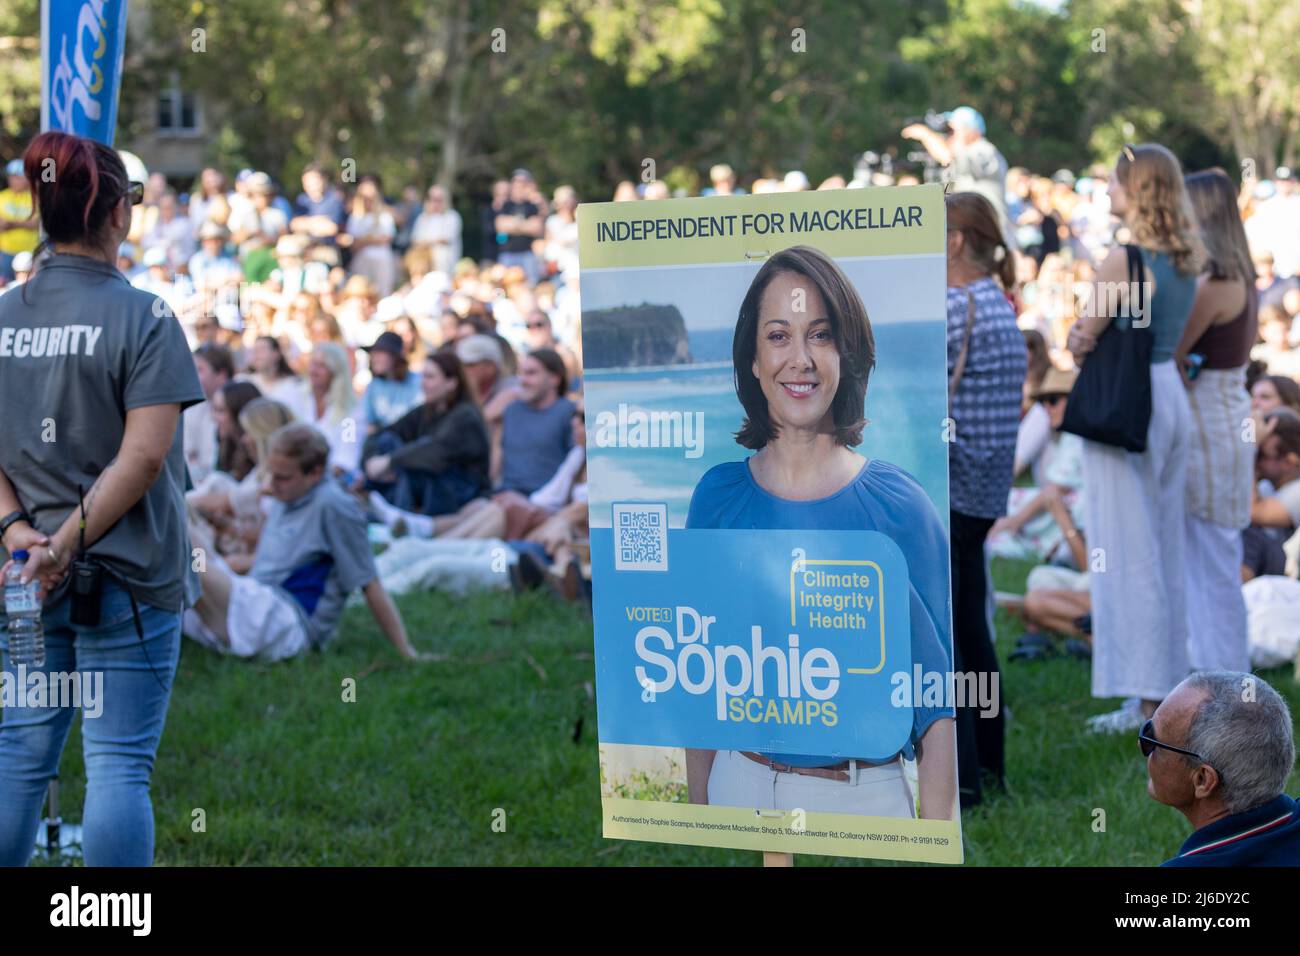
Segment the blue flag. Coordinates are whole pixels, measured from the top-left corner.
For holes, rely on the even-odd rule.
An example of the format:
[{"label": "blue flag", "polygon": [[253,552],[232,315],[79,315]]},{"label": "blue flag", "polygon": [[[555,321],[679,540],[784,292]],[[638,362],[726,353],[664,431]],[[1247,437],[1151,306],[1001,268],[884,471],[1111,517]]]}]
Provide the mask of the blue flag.
[{"label": "blue flag", "polygon": [[42,130],[58,130],[85,136],[112,146],[115,131],[127,22],[127,0],[42,0]]}]

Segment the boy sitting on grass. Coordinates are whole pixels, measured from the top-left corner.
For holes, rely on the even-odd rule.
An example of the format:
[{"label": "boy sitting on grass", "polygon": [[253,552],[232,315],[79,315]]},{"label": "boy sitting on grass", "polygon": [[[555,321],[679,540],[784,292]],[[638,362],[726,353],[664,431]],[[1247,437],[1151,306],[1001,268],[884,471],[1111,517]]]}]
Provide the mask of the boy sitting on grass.
[{"label": "boy sitting on grass", "polygon": [[400,615],[378,578],[367,536],[365,517],[355,500],[325,474],[330,448],[324,436],[309,424],[297,423],[282,427],[269,438],[266,487],[273,499],[251,568],[245,577],[232,572],[203,532],[191,523],[191,540],[206,552],[207,568],[201,575],[202,597],[184,616],[184,634],[220,653],[277,661],[325,646],[334,635],[348,594],[360,588],[384,635],[405,659],[429,660],[410,645]]}]

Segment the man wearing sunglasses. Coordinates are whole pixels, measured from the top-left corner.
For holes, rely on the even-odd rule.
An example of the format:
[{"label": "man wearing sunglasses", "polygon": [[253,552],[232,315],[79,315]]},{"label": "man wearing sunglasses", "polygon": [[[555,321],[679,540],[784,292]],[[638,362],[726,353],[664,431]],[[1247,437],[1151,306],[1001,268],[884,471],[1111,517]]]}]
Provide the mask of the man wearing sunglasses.
[{"label": "man wearing sunglasses", "polygon": [[1162,865],[1181,867],[1300,866],[1300,805],[1284,791],[1295,757],[1291,715],[1281,695],[1259,677],[1237,671],[1204,671],[1189,676],[1169,694],[1139,731],[1138,744],[1147,761],[1149,794],[1156,800],[1179,810],[1195,828],[1174,858]]}]

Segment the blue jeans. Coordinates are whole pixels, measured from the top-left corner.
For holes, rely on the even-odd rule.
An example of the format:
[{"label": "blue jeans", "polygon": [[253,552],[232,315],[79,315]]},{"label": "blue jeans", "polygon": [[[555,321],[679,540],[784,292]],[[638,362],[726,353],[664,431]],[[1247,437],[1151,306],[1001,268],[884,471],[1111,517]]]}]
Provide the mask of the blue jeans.
[{"label": "blue jeans", "polygon": [[[154,824],[149,784],[166,714],[180,648],[181,614],[139,603],[144,642],[136,632],[128,593],[112,581],[104,581],[100,626],[92,629],[69,623],[70,600],[66,598],[43,612],[46,659],[42,672],[81,672],[83,689],[89,686],[94,673],[102,674],[97,716],[83,715],[82,736],[87,782],[82,822],[84,861],[89,866],[149,866],[153,860]],[[42,803],[49,780],[55,775],[73,716],[73,706],[4,708],[0,732],[0,866],[24,865],[32,854]],[[0,632],[4,672],[16,683],[15,670],[9,657],[7,629]]]}]

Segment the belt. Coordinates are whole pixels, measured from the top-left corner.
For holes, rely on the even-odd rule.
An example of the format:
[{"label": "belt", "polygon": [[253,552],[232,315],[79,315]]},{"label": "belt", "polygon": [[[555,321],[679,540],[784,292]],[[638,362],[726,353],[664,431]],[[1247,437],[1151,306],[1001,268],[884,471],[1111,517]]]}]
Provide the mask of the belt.
[{"label": "belt", "polygon": [[855,763],[858,770],[875,767],[892,765],[898,762],[898,757],[880,764],[863,761],[848,760],[826,767],[799,767],[775,762],[760,753],[741,751],[741,755],[778,773],[791,773],[828,779],[846,783],[852,779],[851,774]]}]

